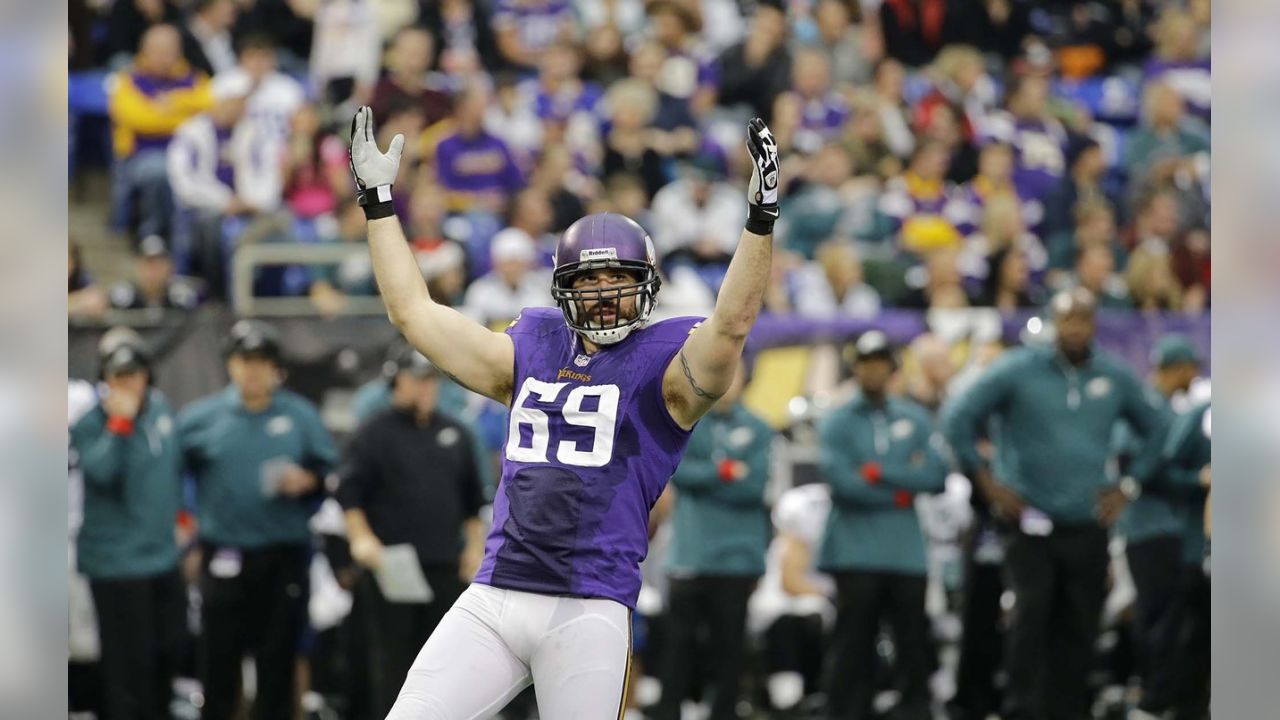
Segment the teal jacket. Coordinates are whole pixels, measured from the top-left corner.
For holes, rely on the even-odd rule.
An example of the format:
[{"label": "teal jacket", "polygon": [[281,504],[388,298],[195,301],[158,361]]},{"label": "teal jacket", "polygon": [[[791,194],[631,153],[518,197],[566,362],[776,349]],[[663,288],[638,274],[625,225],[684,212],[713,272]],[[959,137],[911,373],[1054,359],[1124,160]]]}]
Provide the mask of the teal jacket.
[{"label": "teal jacket", "polygon": [[107,417],[100,404],[88,412],[70,429],[71,444],[84,478],[84,515],[77,539],[78,570],[91,579],[138,578],[157,575],[175,569],[179,557],[175,537],[175,521],[180,506],[182,457],[172,411],[162,393],[150,389],[130,435],[118,435],[106,429]]},{"label": "teal jacket", "polygon": [[1162,401],[1155,391],[1145,387],[1123,363],[1097,350],[1079,367],[1071,366],[1054,347],[1023,347],[1006,352],[973,385],[943,409],[946,438],[965,472],[970,473],[983,464],[975,445],[980,432],[989,427],[997,451],[993,469],[996,478],[1060,524],[1093,524],[1098,491],[1113,481],[1106,467],[1112,456],[1112,433],[1117,423],[1125,419],[1143,441],[1128,473],[1144,484],[1159,465],[1163,417],[1160,408]]},{"label": "teal jacket", "polygon": [[[673,538],[667,562],[668,571],[674,576],[714,575],[719,576],[758,576],[763,574],[770,527],[764,494],[769,474],[773,431],[764,421],[738,403],[726,414],[709,411],[693,430],[683,458],[671,480],[677,491],[673,523]],[[746,463],[748,471],[745,477],[731,482],[722,481],[718,473],[719,463],[726,458]]]},{"label": "teal jacket", "polygon": [[[485,448],[476,424],[467,419],[467,408],[469,391],[452,379],[441,376],[440,381],[438,408],[440,412],[454,419],[466,427],[472,447],[478,475],[486,502],[492,502],[496,487],[493,462]],[[389,383],[385,379],[379,378],[370,381],[358,388],[352,400],[352,411],[358,423],[362,423],[375,414],[391,407],[391,391]]]},{"label": "teal jacket", "polygon": [[[831,489],[832,504],[818,554],[817,566],[821,571],[872,570],[923,576],[926,572],[925,546],[915,506],[909,495],[942,491],[947,471],[941,452],[942,441],[934,432],[931,417],[923,407],[905,398],[889,397],[883,407],[876,407],[860,394],[822,418],[818,426],[822,472]],[[861,468],[867,462],[879,463],[882,475],[879,483],[871,485],[862,477]]]},{"label": "teal jacket", "polygon": [[317,508],[323,490],[301,499],[268,493],[273,467],[282,462],[291,462],[314,472],[323,480],[335,464],[336,450],[314,407],[306,399],[286,390],[277,390],[266,410],[254,414],[244,408],[238,389],[232,386],[192,403],[178,415],[183,454],[196,480],[197,516],[201,538],[217,545],[250,548],[279,544],[305,544],[310,541],[309,518]]},{"label": "teal jacket", "polygon": [[[1126,507],[1117,524],[1117,529],[1131,544],[1158,537],[1182,535],[1184,519],[1183,503],[1179,492],[1172,489],[1168,474],[1173,468],[1161,461],[1159,468],[1149,479],[1142,494]],[[1126,423],[1121,423],[1116,430],[1116,450],[1121,453],[1132,454],[1142,452],[1143,443]],[[1157,445],[1163,446],[1163,437],[1168,433],[1168,424],[1173,421],[1174,413],[1167,399],[1162,397],[1157,411],[1161,414],[1163,432],[1162,437],[1154,440]]]},{"label": "teal jacket", "polygon": [[1199,476],[1202,469],[1211,463],[1211,442],[1209,430],[1210,404],[1206,402],[1176,419],[1171,428],[1164,446],[1164,456],[1171,469],[1169,479],[1183,490],[1182,516],[1183,562],[1198,565],[1204,560],[1206,541],[1204,529],[1204,510],[1206,493],[1199,483]]}]

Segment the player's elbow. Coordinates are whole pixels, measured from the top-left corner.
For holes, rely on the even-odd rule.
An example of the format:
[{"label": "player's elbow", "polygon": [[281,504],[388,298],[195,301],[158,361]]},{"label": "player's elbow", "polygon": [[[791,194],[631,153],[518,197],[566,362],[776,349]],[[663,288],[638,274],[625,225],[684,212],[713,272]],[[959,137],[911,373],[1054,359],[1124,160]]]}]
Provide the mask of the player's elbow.
[{"label": "player's elbow", "polygon": [[738,309],[723,311],[717,307],[713,322],[713,329],[718,337],[740,346],[744,343],[754,324],[756,317],[756,311]]}]

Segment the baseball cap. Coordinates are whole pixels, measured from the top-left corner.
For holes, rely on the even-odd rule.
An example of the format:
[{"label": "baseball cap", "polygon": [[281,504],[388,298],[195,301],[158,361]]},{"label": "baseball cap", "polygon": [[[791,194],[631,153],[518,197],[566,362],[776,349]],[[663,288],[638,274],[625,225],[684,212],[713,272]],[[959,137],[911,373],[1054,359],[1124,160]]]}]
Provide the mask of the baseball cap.
[{"label": "baseball cap", "polygon": [[150,369],[150,359],[146,351],[141,345],[131,341],[123,341],[112,348],[101,358],[101,371],[102,377]]},{"label": "baseball cap", "polygon": [[896,349],[885,333],[878,330],[871,330],[862,334],[855,343],[854,348],[855,362],[875,357],[884,358],[896,363]]},{"label": "baseball cap", "polygon": [[148,259],[169,256],[169,251],[166,243],[163,237],[154,234],[146,236],[139,244],[138,249],[139,256]]},{"label": "baseball cap", "polygon": [[1168,334],[1161,337],[1152,349],[1150,357],[1151,364],[1155,367],[1162,368],[1182,363],[1201,364],[1201,358],[1197,349],[1187,336],[1179,334]]},{"label": "baseball cap", "polygon": [[231,328],[228,346],[228,355],[250,355],[264,357],[278,362],[280,358],[280,340],[277,331],[272,327],[260,321],[252,320],[240,320]]}]

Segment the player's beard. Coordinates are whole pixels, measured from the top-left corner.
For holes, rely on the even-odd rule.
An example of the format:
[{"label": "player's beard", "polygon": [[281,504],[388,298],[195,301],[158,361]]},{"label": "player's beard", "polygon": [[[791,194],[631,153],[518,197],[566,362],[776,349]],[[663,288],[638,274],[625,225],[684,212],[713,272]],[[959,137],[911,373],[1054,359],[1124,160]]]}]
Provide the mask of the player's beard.
[{"label": "player's beard", "polygon": [[594,329],[610,329],[635,319],[637,313],[635,301],[626,302],[622,299],[608,299],[598,301],[591,306],[583,309],[587,319],[586,325]]}]

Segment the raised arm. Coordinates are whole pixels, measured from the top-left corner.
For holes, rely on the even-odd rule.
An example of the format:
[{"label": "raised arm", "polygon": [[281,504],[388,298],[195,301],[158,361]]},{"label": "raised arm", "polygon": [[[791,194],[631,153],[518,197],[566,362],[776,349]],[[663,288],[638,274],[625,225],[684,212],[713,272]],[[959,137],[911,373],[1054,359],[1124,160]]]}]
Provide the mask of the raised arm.
[{"label": "raised arm", "polygon": [[748,123],[747,144],[754,165],[748,195],[748,219],[724,279],[712,315],[692,333],[666,370],[663,381],[664,399],[673,418],[685,428],[691,428],[728,388],[732,382],[747,337],[759,312],[770,273],[773,225],[779,214],[778,206],[779,166],[776,143],[764,122],[757,118]]},{"label": "raised arm", "polygon": [[467,388],[505,404],[510,402],[514,370],[514,344],[508,335],[491,331],[455,310],[432,299],[391,203],[391,186],[397,175],[405,138],[397,134],[384,155],[377,146],[372,125],[371,109],[366,106],[358,111],[353,121],[351,155],[352,170],[359,188],[360,201],[368,219],[368,240],[376,279],[390,319],[410,343],[444,372]]}]

